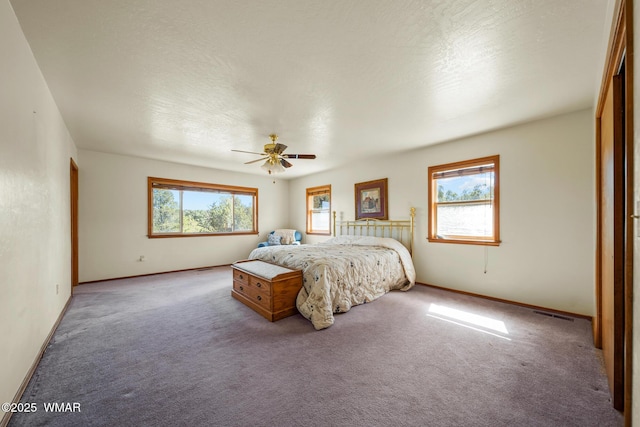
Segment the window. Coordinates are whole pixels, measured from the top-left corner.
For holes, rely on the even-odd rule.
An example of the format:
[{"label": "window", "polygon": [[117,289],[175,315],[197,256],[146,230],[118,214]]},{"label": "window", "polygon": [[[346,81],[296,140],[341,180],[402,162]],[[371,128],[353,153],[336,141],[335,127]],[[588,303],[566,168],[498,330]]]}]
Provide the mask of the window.
[{"label": "window", "polygon": [[171,237],[240,234],[257,234],[257,203],[258,189],[165,179],[148,177],[148,237]]},{"label": "window", "polygon": [[487,245],[499,245],[499,155],[437,166],[429,167],[429,218],[428,225],[429,229],[428,240],[432,242],[461,243]]},{"label": "window", "polygon": [[307,198],[307,234],[315,234],[330,235],[331,217],[331,186],[329,185],[324,186],[309,188],[306,190]]}]

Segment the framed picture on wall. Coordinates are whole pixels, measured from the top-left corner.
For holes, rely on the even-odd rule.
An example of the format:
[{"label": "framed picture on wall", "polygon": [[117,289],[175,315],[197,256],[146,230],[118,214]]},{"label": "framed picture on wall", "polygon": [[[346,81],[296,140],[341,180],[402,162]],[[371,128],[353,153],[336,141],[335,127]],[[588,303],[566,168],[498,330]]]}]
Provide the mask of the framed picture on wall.
[{"label": "framed picture on wall", "polygon": [[384,220],[388,219],[387,198],[387,178],[355,184],[355,213],[356,219],[379,219]]}]

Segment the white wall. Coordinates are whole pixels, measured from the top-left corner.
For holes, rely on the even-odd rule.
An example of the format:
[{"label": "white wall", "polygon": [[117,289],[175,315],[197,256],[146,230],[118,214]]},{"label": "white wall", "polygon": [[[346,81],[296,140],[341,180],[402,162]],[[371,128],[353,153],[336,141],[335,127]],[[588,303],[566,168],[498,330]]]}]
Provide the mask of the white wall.
[{"label": "white wall", "polygon": [[[414,260],[418,282],[579,314],[592,316],[595,312],[594,291],[595,211],[593,111],[586,110],[395,155],[297,179],[290,183],[290,215],[292,226],[305,230],[305,188],[328,184],[332,184],[332,208],[346,219],[354,219],[354,183],[388,177],[390,219],[407,219],[411,205],[417,208]],[[427,243],[427,170],[429,166],[476,158],[496,154],[500,155],[501,214],[500,228],[502,243],[499,247],[436,243]],[[308,236],[307,241],[319,241],[325,238]],[[488,260],[485,274],[485,255]]]},{"label": "white wall", "polygon": [[[79,174],[79,281],[83,282],[194,268],[229,264],[237,260],[246,258],[259,241],[266,240],[266,234],[274,228],[288,228],[288,182],[265,176],[244,174],[159,161],[80,150],[79,155],[81,163]],[[147,234],[147,180],[148,176],[182,180],[258,188],[259,235],[225,236],[212,236],[148,239]],[[137,261],[142,254],[145,258],[144,262]]]},{"label": "white wall", "polygon": [[30,50],[11,7],[7,1],[0,1],[0,8],[0,167],[0,324],[2,328],[2,343],[0,353],[0,402],[11,402],[70,296],[71,288],[69,170],[71,156],[76,157],[75,147]]}]

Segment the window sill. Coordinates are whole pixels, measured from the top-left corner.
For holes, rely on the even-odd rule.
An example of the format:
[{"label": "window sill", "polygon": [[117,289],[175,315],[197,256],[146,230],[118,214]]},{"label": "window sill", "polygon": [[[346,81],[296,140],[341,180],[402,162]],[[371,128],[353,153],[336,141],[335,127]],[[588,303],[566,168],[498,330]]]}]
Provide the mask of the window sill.
[{"label": "window sill", "polygon": [[492,240],[479,240],[457,239],[452,239],[434,238],[428,237],[427,240],[433,243],[442,243],[465,244],[473,245],[490,246],[499,246],[501,243],[500,239],[496,241]]},{"label": "window sill", "polygon": [[157,234],[147,235],[147,237],[151,239],[154,238],[171,238],[194,237],[201,237],[222,236],[226,236],[249,235],[256,235],[259,233],[256,231],[248,231],[250,232],[216,233],[194,233],[190,234],[184,233],[175,233]]}]

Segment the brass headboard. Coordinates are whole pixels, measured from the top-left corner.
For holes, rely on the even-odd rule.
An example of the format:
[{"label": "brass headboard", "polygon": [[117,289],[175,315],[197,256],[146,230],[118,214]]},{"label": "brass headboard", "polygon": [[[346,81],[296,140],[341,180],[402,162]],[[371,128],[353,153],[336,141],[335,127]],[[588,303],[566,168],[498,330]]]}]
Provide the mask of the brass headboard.
[{"label": "brass headboard", "polygon": [[336,221],[336,211],[333,211],[333,236],[342,235],[371,236],[378,237],[388,237],[393,238],[401,242],[408,250],[412,255],[413,252],[414,225],[416,209],[415,207],[410,207],[410,219],[406,220],[386,220],[370,219],[350,220]]}]

